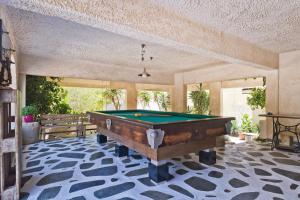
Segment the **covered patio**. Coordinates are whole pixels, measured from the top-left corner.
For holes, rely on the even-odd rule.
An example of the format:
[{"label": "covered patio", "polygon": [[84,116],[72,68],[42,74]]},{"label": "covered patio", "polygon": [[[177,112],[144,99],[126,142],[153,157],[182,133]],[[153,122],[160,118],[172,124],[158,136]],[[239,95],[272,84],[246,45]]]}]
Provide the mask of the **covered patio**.
[{"label": "covered patio", "polygon": [[[115,0],[108,1],[38,0],[22,1],[16,0],[0,1],[1,36],[1,68],[0,105],[1,123],[0,142],[1,146],[0,179],[1,199],[72,199],[76,200],[93,199],[195,199],[300,199],[300,159],[298,142],[300,115],[299,93],[300,63],[300,2],[296,0],[280,1],[211,1],[207,2],[154,0],[148,1],[127,0],[122,2]],[[20,111],[26,104],[28,86],[25,78],[29,76],[56,77],[61,79],[58,84],[62,87],[73,87],[124,90],[124,97],[121,109],[137,112],[129,120],[122,116],[99,117],[84,113],[85,120],[96,126],[86,137],[72,137],[55,140],[37,141],[31,144],[22,144],[22,127],[25,123]],[[265,106],[260,112],[268,115],[258,116],[259,141],[242,141],[232,136],[231,118],[220,117],[239,105],[229,93],[223,94],[226,89],[241,88],[245,91],[259,87],[265,89]],[[139,91],[160,91],[168,93],[168,113],[139,110]],[[190,93],[199,87],[207,92],[209,106],[205,114],[190,114],[189,101]],[[172,117],[173,113],[180,121],[152,122],[155,117]],[[167,149],[160,159],[159,147]],[[165,168],[169,177],[162,180]],[[279,149],[281,144],[289,147],[285,150]],[[202,162],[204,155],[208,155],[206,162]],[[197,120],[207,124],[194,124]],[[123,147],[126,151],[125,155],[120,152]],[[150,118],[143,123],[142,117]],[[77,120],[76,129],[82,121]],[[159,181],[154,181],[153,176],[157,176]],[[118,134],[127,136],[121,139]],[[174,126],[171,130],[166,124]],[[81,133],[86,130],[80,126]],[[154,166],[154,172],[149,169]]]}]

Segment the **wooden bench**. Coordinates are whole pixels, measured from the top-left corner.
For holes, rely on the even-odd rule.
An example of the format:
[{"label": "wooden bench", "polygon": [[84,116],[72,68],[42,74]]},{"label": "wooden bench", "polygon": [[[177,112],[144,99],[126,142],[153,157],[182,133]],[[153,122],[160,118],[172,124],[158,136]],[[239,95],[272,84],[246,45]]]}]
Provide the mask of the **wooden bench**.
[{"label": "wooden bench", "polygon": [[54,134],[72,132],[76,132],[77,137],[82,136],[80,137],[85,137],[86,133],[86,131],[91,130],[96,130],[96,126],[93,125],[89,123],[88,117],[84,114],[47,114],[41,116],[41,127],[40,132],[42,136],[42,138],[45,142],[45,136],[48,134]]}]

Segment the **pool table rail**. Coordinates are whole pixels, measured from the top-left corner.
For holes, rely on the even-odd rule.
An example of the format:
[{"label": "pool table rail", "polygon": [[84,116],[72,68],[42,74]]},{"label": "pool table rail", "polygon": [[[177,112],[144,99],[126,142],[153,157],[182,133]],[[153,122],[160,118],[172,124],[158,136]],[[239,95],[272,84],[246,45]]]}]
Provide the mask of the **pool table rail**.
[{"label": "pool table rail", "polygon": [[[151,129],[164,131],[164,135],[162,143],[160,146],[160,148],[167,146],[171,146],[190,143],[196,141],[208,141],[212,138],[223,135],[227,134],[228,130],[227,124],[231,124],[229,122],[235,118],[229,117],[224,117],[210,118],[209,120],[203,119],[196,120],[190,121],[180,121],[176,123],[170,123],[154,124],[146,122],[138,121],[130,119],[117,117],[113,115],[106,114],[94,112],[89,112],[90,118],[90,122],[97,125],[99,133],[105,132],[107,136],[119,139],[118,135],[123,139],[120,143],[125,142],[128,140],[141,144],[145,147],[149,147],[149,142],[147,136],[147,130]],[[107,122],[109,119],[111,122],[110,127],[107,127]],[[133,146],[137,146],[136,144]]]}]

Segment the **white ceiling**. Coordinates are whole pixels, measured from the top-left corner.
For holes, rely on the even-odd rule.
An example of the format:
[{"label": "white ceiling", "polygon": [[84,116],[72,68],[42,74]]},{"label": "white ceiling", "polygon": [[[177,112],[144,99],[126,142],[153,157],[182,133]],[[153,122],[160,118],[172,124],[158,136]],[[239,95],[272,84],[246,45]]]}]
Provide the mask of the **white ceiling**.
[{"label": "white ceiling", "polygon": [[[159,45],[146,43],[146,62],[141,65],[141,44],[144,42],[91,27],[68,21],[55,17],[44,16],[39,14],[12,8],[8,8],[8,15],[11,20],[16,42],[21,53],[27,56],[34,55],[34,59],[43,59],[47,56],[48,63],[51,59],[54,63],[61,65],[65,62],[76,60],[77,64],[88,67],[89,63],[96,65],[109,65],[117,67],[136,69],[141,71],[143,66],[147,67],[148,71],[159,72],[173,73],[190,70],[204,66],[220,63],[220,61],[203,57],[193,54],[173,49]],[[152,62],[148,61],[150,56],[154,57]]]},{"label": "white ceiling", "polygon": [[237,36],[258,46],[278,53],[300,49],[300,0],[181,0],[149,0],[156,4],[172,10],[177,13],[186,17],[195,22],[213,27],[221,31]]},{"label": "white ceiling", "polygon": [[[104,1],[91,0],[86,2],[79,0],[0,0],[6,6],[5,10],[18,52],[23,73],[42,74],[71,77],[92,78],[106,80],[121,80],[137,82],[144,82],[137,78],[136,74],[140,72],[145,65],[152,75],[148,82],[169,84],[173,83],[174,73],[203,68],[213,67],[231,62],[251,66],[264,65],[276,68],[278,53],[300,49],[300,0],[173,0],[128,0],[120,2],[116,0]],[[153,62],[140,63],[140,47],[141,43],[146,43],[146,57],[154,56]],[[147,8],[146,12],[143,8]]]}]

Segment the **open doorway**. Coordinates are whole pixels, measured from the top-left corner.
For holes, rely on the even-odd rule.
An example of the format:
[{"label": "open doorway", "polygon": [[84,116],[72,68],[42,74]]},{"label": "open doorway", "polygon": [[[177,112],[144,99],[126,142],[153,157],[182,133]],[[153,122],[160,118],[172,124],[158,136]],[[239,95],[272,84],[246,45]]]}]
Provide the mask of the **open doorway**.
[{"label": "open doorway", "polygon": [[240,139],[244,139],[245,134],[248,135],[254,134],[254,137],[258,137],[261,128],[261,124],[259,115],[265,113],[265,78],[260,77],[258,78],[250,78],[238,80],[227,81],[222,83],[221,97],[221,114],[224,116],[232,116],[236,118],[232,125],[233,125],[232,129],[233,135],[239,135]]}]

